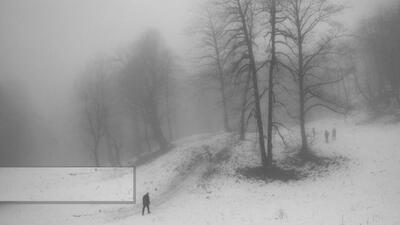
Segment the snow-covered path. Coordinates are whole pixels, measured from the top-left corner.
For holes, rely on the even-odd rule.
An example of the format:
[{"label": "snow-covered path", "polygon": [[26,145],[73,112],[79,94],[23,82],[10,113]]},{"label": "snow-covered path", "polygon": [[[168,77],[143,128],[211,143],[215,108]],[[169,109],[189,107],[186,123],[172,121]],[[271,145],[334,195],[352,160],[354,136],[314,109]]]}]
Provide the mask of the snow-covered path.
[{"label": "snow-covered path", "polygon": [[[210,163],[204,158],[199,158],[194,163],[190,169],[182,176],[175,177],[169,186],[164,189],[158,196],[151,200],[151,209],[161,207],[161,205],[166,203],[170,200],[174,198],[183,191],[191,185],[199,180],[201,176],[206,170]],[[139,197],[137,201],[139,203],[134,206],[129,206],[123,207],[113,208],[109,210],[105,211],[106,219],[111,221],[124,219],[131,216],[136,216],[141,215],[142,205]]]}]

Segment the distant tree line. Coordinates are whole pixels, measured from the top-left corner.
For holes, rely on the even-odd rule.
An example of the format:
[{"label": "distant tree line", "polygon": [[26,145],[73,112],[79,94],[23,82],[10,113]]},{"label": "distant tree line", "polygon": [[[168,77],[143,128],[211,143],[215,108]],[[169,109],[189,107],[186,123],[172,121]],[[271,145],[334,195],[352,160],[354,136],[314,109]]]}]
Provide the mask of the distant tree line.
[{"label": "distant tree line", "polygon": [[175,58],[164,42],[159,33],[154,30],[148,30],[129,48],[112,57],[99,57],[87,66],[79,83],[79,95],[82,107],[82,122],[85,132],[84,139],[88,141],[96,165],[105,164],[101,160],[101,154],[107,153],[106,162],[116,165],[121,165],[122,154],[127,152],[137,156],[143,153],[150,153],[158,150],[165,151],[170,148],[170,142],[173,137],[173,128],[171,122],[171,118],[173,111],[174,80],[173,75],[176,68]]},{"label": "distant tree line", "polygon": [[400,55],[400,4],[395,5],[397,6],[379,12],[371,18],[365,21],[358,30],[357,39],[359,42],[361,59],[364,63],[362,68],[363,76],[358,77],[358,84],[359,90],[371,110],[380,111],[390,108],[398,108],[400,105],[400,63],[399,65]]}]

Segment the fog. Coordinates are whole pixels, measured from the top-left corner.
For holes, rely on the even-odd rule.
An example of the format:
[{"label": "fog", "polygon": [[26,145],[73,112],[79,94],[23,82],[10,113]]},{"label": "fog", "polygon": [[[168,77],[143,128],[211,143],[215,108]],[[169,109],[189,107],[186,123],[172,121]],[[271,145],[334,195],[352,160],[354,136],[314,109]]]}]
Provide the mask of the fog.
[{"label": "fog", "polygon": [[[144,31],[150,28],[158,30],[163,37],[167,46],[176,54],[180,65],[179,77],[191,76],[195,74],[192,53],[195,46],[187,31],[199,2],[194,0],[154,0],[150,1],[128,0],[71,0],[65,1],[43,0],[1,0],[0,5],[0,87],[7,92],[11,101],[26,118],[22,130],[28,133],[24,141],[17,141],[25,144],[18,148],[20,153],[10,152],[1,155],[3,164],[44,165],[75,165],[84,164],[90,161],[90,155],[81,153],[86,146],[81,140],[79,108],[76,97],[81,75],[88,63],[99,55],[110,56],[124,50],[140,37]],[[209,109],[186,108],[187,102],[180,102],[178,107],[185,108],[179,115],[181,120],[175,139],[192,134],[220,130],[222,122],[219,118],[219,110],[217,106],[213,106]],[[349,7],[337,18],[352,33],[362,20],[385,8],[394,1],[360,0],[344,1],[339,1]],[[202,103],[209,107],[212,97]],[[193,106],[197,104],[194,99],[189,105]],[[198,108],[204,107],[199,103]]]},{"label": "fog", "polygon": [[[166,38],[171,45],[182,46],[184,38],[182,28],[187,20],[185,13],[188,1],[159,1],[151,3],[144,1],[54,1],[50,0],[28,1],[10,1],[0,1],[0,25],[1,29],[0,44],[0,59],[2,80],[13,83],[23,89],[25,101],[31,103],[28,108],[43,126],[45,136],[51,135],[59,141],[73,142],[70,137],[73,133],[70,121],[75,117],[74,92],[74,83],[85,65],[89,60],[98,54],[110,54],[118,49],[126,46],[148,27],[155,27],[165,34]],[[45,156],[49,151],[57,155],[53,146],[52,149],[38,151],[46,151]],[[59,147],[60,151],[64,151],[64,147]],[[180,46],[178,50],[185,51]]]}]

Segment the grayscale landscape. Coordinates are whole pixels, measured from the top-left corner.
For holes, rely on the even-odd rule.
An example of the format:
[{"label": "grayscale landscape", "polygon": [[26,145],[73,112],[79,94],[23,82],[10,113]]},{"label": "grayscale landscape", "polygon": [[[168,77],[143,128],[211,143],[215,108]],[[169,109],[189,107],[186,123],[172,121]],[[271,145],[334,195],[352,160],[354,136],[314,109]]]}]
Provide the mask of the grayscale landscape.
[{"label": "grayscale landscape", "polygon": [[0,225],[138,224],[195,225],[213,224],[330,225],[394,225],[400,223],[400,39],[400,2],[395,0],[114,0],[0,0],[0,214]]}]

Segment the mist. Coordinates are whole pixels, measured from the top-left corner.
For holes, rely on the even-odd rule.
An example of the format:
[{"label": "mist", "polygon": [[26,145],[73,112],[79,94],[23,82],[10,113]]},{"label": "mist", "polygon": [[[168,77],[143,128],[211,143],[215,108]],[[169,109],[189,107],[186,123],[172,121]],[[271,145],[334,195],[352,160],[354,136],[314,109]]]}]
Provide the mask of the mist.
[{"label": "mist", "polygon": [[400,0],[42,0],[0,0],[0,224],[62,225],[77,224],[185,224],[198,225],[211,224],[360,225],[399,224],[400,218],[400,150]]},{"label": "mist", "polygon": [[[131,1],[127,0],[109,1],[105,0],[65,1],[39,0],[32,1],[20,0],[2,0],[0,4],[0,86],[11,106],[5,103],[4,109],[17,112],[22,119],[15,119],[23,124],[19,125],[21,140],[17,137],[15,141],[21,144],[12,151],[3,151],[1,156],[3,165],[77,165],[86,164],[92,161],[90,154],[85,150],[88,146],[87,141],[83,140],[81,111],[77,91],[83,72],[89,63],[100,56],[112,57],[125,51],[149,28],[158,30],[167,46],[176,56],[179,68],[175,74],[175,79],[182,80],[175,103],[176,113],[174,120],[174,140],[190,135],[221,130],[223,125],[220,114],[220,104],[218,100],[218,94],[201,90],[197,87],[190,86],[192,78],[198,73],[196,64],[196,43],[187,31],[197,11],[199,1],[176,0],[166,1]],[[345,3],[348,8],[337,18],[351,33],[356,30],[361,22],[372,15],[386,9],[393,1],[368,1],[355,0]],[[130,136],[129,132],[124,136]]]}]

